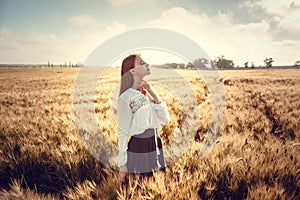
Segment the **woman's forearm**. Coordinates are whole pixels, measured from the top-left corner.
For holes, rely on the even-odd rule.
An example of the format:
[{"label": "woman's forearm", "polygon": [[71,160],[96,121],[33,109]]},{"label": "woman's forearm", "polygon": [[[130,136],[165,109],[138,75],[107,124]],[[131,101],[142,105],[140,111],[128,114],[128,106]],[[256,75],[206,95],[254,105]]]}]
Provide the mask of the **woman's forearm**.
[{"label": "woman's forearm", "polygon": [[148,91],[149,93],[153,98],[154,103],[159,104],[160,102],[160,101],[156,94],[152,89],[151,86]]}]

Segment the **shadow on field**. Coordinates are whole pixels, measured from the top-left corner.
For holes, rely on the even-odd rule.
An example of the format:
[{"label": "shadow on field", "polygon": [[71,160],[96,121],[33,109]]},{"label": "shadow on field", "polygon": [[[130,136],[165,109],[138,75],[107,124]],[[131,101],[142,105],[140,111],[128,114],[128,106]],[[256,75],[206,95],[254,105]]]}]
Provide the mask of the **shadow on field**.
[{"label": "shadow on field", "polygon": [[[280,172],[273,174],[259,176],[259,173],[257,176],[253,176],[248,180],[244,177],[234,178],[234,173],[229,166],[215,174],[211,173],[208,176],[205,182],[202,182],[198,190],[198,195],[202,200],[211,199],[247,199],[249,194],[249,190],[254,187],[258,186],[262,183],[266,185],[270,188],[273,188],[277,185],[281,185],[284,189],[283,193],[286,197],[298,199],[300,192],[300,188],[297,183],[298,181],[298,177],[289,172],[285,174],[280,174]],[[284,198],[277,194],[277,199]]]},{"label": "shadow on field", "polygon": [[34,189],[38,192],[45,193],[54,193],[59,194],[69,187],[73,189],[76,185],[79,181],[81,183],[86,180],[90,180],[96,183],[100,183],[106,175],[103,170],[102,165],[95,158],[90,155],[86,156],[85,160],[81,160],[77,163],[73,163],[69,165],[64,163],[49,159],[46,153],[41,153],[41,157],[33,157],[23,156],[26,158],[22,158],[20,152],[18,145],[17,145],[14,152],[15,156],[14,162],[7,162],[9,163],[1,162],[0,165],[0,187],[4,189],[9,189],[9,185],[11,184],[13,179],[21,180],[21,186],[25,188],[29,187],[30,189]]},{"label": "shadow on field", "polygon": [[[238,183],[233,183],[238,187],[234,187],[230,184],[230,180],[232,176],[232,172],[230,168],[228,167],[215,176],[212,176],[208,177],[208,181],[202,183],[198,191],[198,194],[201,199],[212,199],[210,198],[219,199],[245,199],[247,198],[248,190],[247,182],[246,181],[242,179],[238,180]],[[215,189],[211,190],[206,189],[206,187],[209,187],[210,182],[212,182],[216,185]]]}]

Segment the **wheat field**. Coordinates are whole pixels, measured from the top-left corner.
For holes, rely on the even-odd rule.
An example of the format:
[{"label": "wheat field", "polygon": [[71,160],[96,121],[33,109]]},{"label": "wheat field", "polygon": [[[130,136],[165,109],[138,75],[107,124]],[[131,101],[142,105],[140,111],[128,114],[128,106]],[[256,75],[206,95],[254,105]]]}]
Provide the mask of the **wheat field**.
[{"label": "wheat field", "polygon": [[[194,70],[168,69],[155,69],[148,81],[166,102],[172,121],[164,126],[160,134],[165,147],[177,140],[176,147],[171,149],[166,173],[155,172],[153,177],[141,181],[134,176],[129,176],[128,187],[121,185],[118,171],[99,161],[94,155],[101,155],[102,149],[114,147],[111,154],[115,154],[117,144],[116,101],[120,76],[120,68],[109,68],[103,72],[100,79],[97,75],[100,69],[90,68],[86,69],[52,68],[0,68],[0,138],[0,199],[276,199],[300,199],[300,121],[300,69],[223,70],[217,78],[206,71],[206,80]],[[77,125],[82,120],[88,122],[82,125],[89,126],[90,114],[94,114],[98,123],[96,128],[102,132],[102,136],[90,128],[79,129]],[[221,128],[211,127],[213,107],[225,117],[222,124],[217,119],[213,125]],[[171,155],[178,153],[187,145],[188,149],[177,159]],[[193,142],[185,143],[185,134],[192,136]],[[85,75],[79,82],[78,75],[82,69]],[[225,93],[212,88],[224,88]],[[95,90],[92,86],[96,82]],[[212,95],[216,101],[212,102]]]}]

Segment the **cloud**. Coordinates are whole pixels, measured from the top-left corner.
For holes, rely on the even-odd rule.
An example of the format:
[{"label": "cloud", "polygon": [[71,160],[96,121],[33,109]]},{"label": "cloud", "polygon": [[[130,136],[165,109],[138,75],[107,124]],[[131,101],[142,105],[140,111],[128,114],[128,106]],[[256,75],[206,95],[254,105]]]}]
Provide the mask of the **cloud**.
[{"label": "cloud", "polygon": [[193,13],[181,7],[174,7],[167,10],[163,11],[159,17],[150,21],[148,26],[158,28],[164,28],[179,32],[189,37],[195,41],[205,49],[212,59],[216,56],[225,55],[226,58],[233,59],[236,64],[243,65],[245,61],[255,62],[255,65],[263,65],[263,60],[267,57],[272,57],[276,60],[274,64],[293,64],[295,60],[299,59],[298,55],[292,52],[300,52],[300,41],[293,39],[283,39],[279,41],[275,41],[270,31],[271,23],[267,20],[263,20],[259,22],[245,23],[234,23],[233,17],[232,13],[219,13],[213,16],[209,16],[204,13]]},{"label": "cloud", "polygon": [[151,5],[155,5],[157,3],[163,3],[167,1],[168,0],[120,0],[122,1],[118,0],[105,0],[109,3],[114,6],[115,6],[119,7],[131,4],[140,4]]},{"label": "cloud", "polygon": [[55,64],[64,64],[65,61],[69,62],[78,63],[78,62],[83,63],[90,53],[100,44],[114,35],[125,31],[125,25],[117,22],[113,22],[105,26],[94,29],[89,29],[89,31],[83,30],[84,31],[79,30],[75,32],[71,30],[69,31],[65,31],[63,35],[57,35],[53,33],[44,34],[34,30],[19,31],[15,31],[4,27],[0,29],[0,33],[4,32],[7,35],[4,37],[0,37],[0,63],[12,64],[16,63],[27,64],[45,64],[49,61],[51,61]]},{"label": "cloud", "polygon": [[282,40],[283,36],[290,39],[295,39],[299,38],[300,32],[300,26],[299,28],[300,20],[300,0],[287,1],[275,0],[247,0],[239,5],[248,9],[250,13],[255,13],[259,12],[263,14],[264,18],[271,24],[270,30],[273,34],[275,39]]},{"label": "cloud", "polygon": [[9,36],[11,33],[10,29],[3,27],[1,28],[0,29],[0,37],[3,38]]},{"label": "cloud", "polygon": [[84,15],[73,16],[68,19],[67,20],[68,23],[72,25],[83,27],[90,26],[90,25],[94,25],[96,24],[96,20],[91,16],[86,14],[82,14]]},{"label": "cloud", "polygon": [[300,0],[285,1],[279,0],[248,0],[244,2],[239,6],[245,7],[249,9],[254,11],[259,9],[264,12],[268,14],[273,15],[284,16],[289,14],[290,13],[294,12],[299,11],[300,7],[299,8]]}]

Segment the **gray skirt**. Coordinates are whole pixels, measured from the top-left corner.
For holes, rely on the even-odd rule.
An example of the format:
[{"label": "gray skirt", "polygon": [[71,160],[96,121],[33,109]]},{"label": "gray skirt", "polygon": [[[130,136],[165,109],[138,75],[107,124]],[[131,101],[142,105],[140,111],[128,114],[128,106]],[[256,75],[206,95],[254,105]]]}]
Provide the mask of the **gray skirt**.
[{"label": "gray skirt", "polygon": [[[163,151],[162,147],[162,143],[160,138],[157,134],[157,142],[159,150],[159,154],[158,156],[156,150],[155,135],[155,131],[152,127],[151,129],[146,129],[143,133],[131,137],[128,143],[127,156],[127,168],[129,173],[139,173],[146,176],[151,175],[153,170],[158,169],[165,171],[165,164]],[[157,157],[159,162],[160,166],[158,166]]]}]

